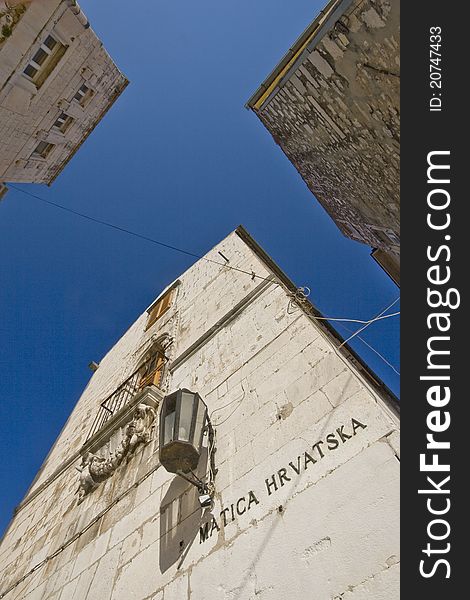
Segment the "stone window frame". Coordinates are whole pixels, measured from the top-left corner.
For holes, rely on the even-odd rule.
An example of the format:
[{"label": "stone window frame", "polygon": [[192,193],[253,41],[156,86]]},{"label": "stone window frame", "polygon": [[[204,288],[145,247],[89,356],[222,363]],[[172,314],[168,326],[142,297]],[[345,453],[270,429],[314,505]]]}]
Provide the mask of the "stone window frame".
[{"label": "stone window frame", "polygon": [[378,237],[382,242],[387,243],[393,246],[400,247],[400,238],[392,229],[384,227],[372,225],[369,225],[369,229],[371,230],[372,235]]},{"label": "stone window frame", "polygon": [[[29,81],[39,90],[56,68],[64,55],[68,47],[55,32],[48,32],[43,41],[34,53],[32,58],[30,58],[26,66],[23,70],[23,76]],[[48,44],[48,40],[55,42],[51,48]],[[41,62],[37,62],[39,56],[45,56]],[[36,72],[30,74],[28,70]]]},{"label": "stone window frame", "polygon": [[55,147],[55,144],[50,143],[44,140],[40,140],[32,152],[31,158],[37,159],[38,158],[46,159]]},{"label": "stone window frame", "polygon": [[82,83],[74,95],[73,94],[72,100],[78,104],[83,108],[87,106],[95,94],[95,92],[87,83],[83,82]]},{"label": "stone window frame", "polygon": [[349,237],[356,241],[364,243],[365,236],[356,228],[356,226],[349,222],[337,218],[337,222],[340,226],[340,228],[343,228]]},{"label": "stone window frame", "polygon": [[61,112],[54,122],[52,128],[57,130],[64,134],[68,131],[75,121],[76,120],[65,112],[65,111],[61,111]]}]

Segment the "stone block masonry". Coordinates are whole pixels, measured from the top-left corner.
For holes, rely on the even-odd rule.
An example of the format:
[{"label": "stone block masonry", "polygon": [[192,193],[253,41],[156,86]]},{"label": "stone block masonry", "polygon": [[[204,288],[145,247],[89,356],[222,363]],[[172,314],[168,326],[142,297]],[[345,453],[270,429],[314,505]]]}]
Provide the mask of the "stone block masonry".
[{"label": "stone block masonry", "polygon": [[77,3],[71,0],[42,0],[38,2],[27,1],[10,9],[0,9],[0,23],[6,20],[11,23],[8,36],[0,39],[0,182],[27,182],[51,184],[103,117],[127,85],[127,79],[119,70],[92,29]]},{"label": "stone block masonry", "polygon": [[248,103],[258,116],[296,168],[311,191],[346,236],[398,257],[400,240],[399,215],[400,70],[399,61],[399,0],[364,0],[338,1],[329,2],[324,15],[314,22]]},{"label": "stone block masonry", "polygon": [[[398,600],[399,424],[393,398],[348,359],[349,355],[323,321],[319,321],[291,300],[292,285],[242,228],[238,228],[205,256],[173,283],[171,306],[149,329],[146,310],[101,361],[14,518],[0,546],[1,598],[36,600],[284,600],[288,598]],[[167,361],[159,396],[183,387],[198,392],[206,402],[216,434],[216,490],[213,507],[201,509],[196,488],[161,467],[158,457],[158,431],[140,441],[126,459],[113,466],[113,472],[80,498],[77,492],[82,474],[78,472],[88,432],[102,401],[132,375],[150,344],[165,335],[173,340],[166,347]],[[106,453],[119,446],[112,435],[105,437]],[[204,476],[207,468],[204,450],[197,474]],[[227,264],[248,274],[229,268],[219,260],[219,251],[230,260]],[[121,421],[120,431],[128,431],[127,421]]]}]

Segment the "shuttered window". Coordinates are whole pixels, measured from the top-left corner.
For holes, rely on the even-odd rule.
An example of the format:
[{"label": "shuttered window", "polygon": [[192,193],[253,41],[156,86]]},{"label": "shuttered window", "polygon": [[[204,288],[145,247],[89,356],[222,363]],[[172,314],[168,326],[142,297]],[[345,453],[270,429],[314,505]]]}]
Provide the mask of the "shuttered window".
[{"label": "shuttered window", "polygon": [[149,312],[149,316],[148,321],[146,326],[146,330],[150,328],[171,306],[172,292],[174,290],[170,290],[155,304]]},{"label": "shuttered window", "polygon": [[159,386],[161,382],[165,360],[163,353],[158,351],[148,359],[142,367],[140,373],[141,377],[138,386],[141,389],[146,386],[151,385]]}]

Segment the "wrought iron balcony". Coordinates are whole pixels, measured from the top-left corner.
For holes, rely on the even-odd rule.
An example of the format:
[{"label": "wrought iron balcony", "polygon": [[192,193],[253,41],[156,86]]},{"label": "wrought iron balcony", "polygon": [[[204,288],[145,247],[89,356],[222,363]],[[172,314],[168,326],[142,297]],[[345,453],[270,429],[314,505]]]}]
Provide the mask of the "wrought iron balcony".
[{"label": "wrought iron balcony", "polygon": [[111,394],[102,402],[93,422],[87,437],[85,443],[93,437],[98,431],[104,427],[108,420],[131,402],[133,398],[147,386],[152,385],[159,386],[161,382],[164,367],[166,360],[162,352],[157,352],[139,366],[137,370],[127,379]]}]

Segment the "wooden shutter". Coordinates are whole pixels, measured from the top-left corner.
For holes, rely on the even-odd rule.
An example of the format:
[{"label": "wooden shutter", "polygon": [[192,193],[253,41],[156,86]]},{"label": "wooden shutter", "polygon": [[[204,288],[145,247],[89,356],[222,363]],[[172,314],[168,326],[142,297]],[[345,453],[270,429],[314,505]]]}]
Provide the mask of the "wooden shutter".
[{"label": "wooden shutter", "polygon": [[170,290],[160,301],[161,306],[160,309],[159,316],[160,316],[170,308],[171,302],[171,296],[172,294]]},{"label": "wooden shutter", "polygon": [[146,327],[146,330],[150,328],[156,321],[158,317],[159,302],[152,309],[149,314],[149,316]]},{"label": "wooden shutter", "polygon": [[157,352],[155,356],[146,364],[146,367],[143,371],[141,379],[139,383],[139,389],[152,384],[158,386],[161,381],[165,359],[162,353]]},{"label": "wooden shutter", "polygon": [[146,330],[150,328],[158,319],[161,316],[171,307],[172,290],[170,290],[156,303],[149,313],[148,321],[146,326]]}]

